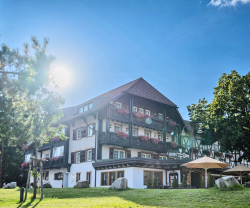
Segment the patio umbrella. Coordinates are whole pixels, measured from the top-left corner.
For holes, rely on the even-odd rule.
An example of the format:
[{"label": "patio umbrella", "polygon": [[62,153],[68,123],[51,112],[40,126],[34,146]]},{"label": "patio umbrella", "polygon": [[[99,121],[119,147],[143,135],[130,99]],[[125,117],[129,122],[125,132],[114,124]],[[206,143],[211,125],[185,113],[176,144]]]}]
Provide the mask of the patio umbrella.
[{"label": "patio umbrella", "polygon": [[211,158],[206,156],[203,157],[198,159],[182,165],[183,166],[190,168],[200,168],[205,169],[205,186],[207,189],[207,169],[226,168],[225,167],[231,166],[227,164],[217,160]]},{"label": "patio umbrella", "polygon": [[230,169],[223,172],[223,174],[228,174],[232,175],[233,174],[238,174],[236,175],[240,176],[241,182],[242,185],[242,175],[249,173],[250,173],[250,168],[247,167],[242,165],[239,165],[235,167]]}]

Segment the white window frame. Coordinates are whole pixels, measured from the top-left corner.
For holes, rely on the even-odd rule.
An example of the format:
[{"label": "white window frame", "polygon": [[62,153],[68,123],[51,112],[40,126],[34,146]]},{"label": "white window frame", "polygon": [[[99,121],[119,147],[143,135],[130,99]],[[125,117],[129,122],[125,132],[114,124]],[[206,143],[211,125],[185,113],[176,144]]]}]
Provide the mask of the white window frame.
[{"label": "white window frame", "polygon": [[78,113],[83,113],[84,112],[83,109],[84,111],[83,107],[80,107],[78,111]]},{"label": "white window frame", "polygon": [[115,133],[119,131],[116,131],[116,127],[115,129],[116,126],[120,128],[119,132],[120,131],[122,131],[122,126],[120,125],[114,125],[114,131]]},{"label": "white window frame", "polygon": [[[167,160],[167,157],[165,156],[159,156],[159,160],[163,160]],[[165,158],[166,159],[164,159],[164,158]]]},{"label": "white window frame", "polygon": [[[122,150],[114,149],[114,159],[121,159],[125,158],[125,152],[126,151]],[[118,156],[119,157],[115,158],[115,154],[116,150],[118,152]],[[121,157],[121,152],[123,152],[123,155],[124,157]]]},{"label": "white window frame", "polygon": [[[81,139],[81,129],[77,129],[77,140],[80,139]],[[80,135],[79,137],[79,133],[80,131]]]},{"label": "white window frame", "polygon": [[[88,105],[88,109],[90,109],[93,108],[93,103],[91,103]],[[92,105],[92,106],[91,105]],[[90,107],[91,106],[91,107]]]},{"label": "white window frame", "polygon": [[[89,105],[85,105],[84,108],[84,112],[88,111],[89,109]],[[85,107],[87,107],[86,111],[85,108]]]},{"label": "white window frame", "polygon": [[146,133],[149,133],[149,136],[147,137],[151,137],[151,132],[147,131],[145,131],[144,134],[144,136],[147,136]]},{"label": "white window frame", "polygon": [[[151,116],[150,115],[150,110],[145,110],[145,115]],[[147,115],[147,113],[148,113],[148,114]]]},{"label": "white window frame", "polygon": [[151,159],[151,154],[141,153],[141,157],[144,158]]},{"label": "white window frame", "polygon": [[[76,163],[80,163],[80,152],[76,152]],[[78,155],[79,155],[79,156],[78,157]],[[79,160],[78,161],[78,159],[79,159]]]},{"label": "white window frame", "polygon": [[[60,146],[58,147],[54,147],[53,150],[53,157],[56,157],[63,156],[64,152],[64,146]],[[58,153],[59,151],[59,155]]]},{"label": "white window frame", "polygon": [[[132,131],[132,136],[138,136],[138,129],[135,129],[135,127]],[[133,134],[134,131],[136,131],[136,135]]]},{"label": "white window frame", "polygon": [[45,158],[49,158],[50,156],[49,152],[48,154],[47,152],[45,155]]},{"label": "white window frame", "polygon": [[122,108],[122,104],[118,102],[115,103],[116,108]]},{"label": "white window frame", "polygon": [[[163,135],[162,134],[158,134],[158,139],[160,139],[160,141],[163,141]],[[161,135],[161,140],[160,138]]]},{"label": "white window frame", "polygon": [[[158,113],[158,116],[159,120],[163,120],[163,114],[162,113]],[[160,119],[160,117],[161,117],[161,118]]]},{"label": "white window frame", "polygon": [[92,150],[87,150],[87,161],[92,161]]},{"label": "white window frame", "polygon": [[133,106],[133,112],[137,112],[137,107]]},{"label": "white window frame", "polygon": [[89,124],[91,125],[88,125],[88,137],[93,136],[93,124]]},{"label": "white window frame", "polygon": [[30,162],[30,160],[31,154],[27,154],[26,156],[25,154],[25,162]]},{"label": "white window frame", "polygon": [[139,113],[143,113],[144,115],[144,109],[143,108],[139,108]]}]

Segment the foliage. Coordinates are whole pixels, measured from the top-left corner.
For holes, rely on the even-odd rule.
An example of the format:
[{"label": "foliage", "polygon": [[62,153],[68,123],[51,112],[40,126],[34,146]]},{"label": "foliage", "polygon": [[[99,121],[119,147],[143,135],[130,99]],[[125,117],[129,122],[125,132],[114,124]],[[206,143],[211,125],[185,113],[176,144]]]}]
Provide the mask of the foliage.
[{"label": "foliage", "polygon": [[214,151],[214,155],[218,157],[222,157],[222,153],[216,151],[215,153]]},{"label": "foliage", "polygon": [[151,188],[151,181],[149,177],[147,179],[147,188]]},{"label": "foliage", "polygon": [[35,175],[35,173],[38,178],[40,176],[40,172],[38,172],[30,171],[33,178]]},{"label": "foliage", "polygon": [[[193,147],[193,153],[197,154],[199,151],[198,149],[194,148]],[[192,149],[190,149],[190,153],[192,150]]]},{"label": "foliage", "polygon": [[204,99],[198,101],[198,104],[194,104],[191,106],[187,106],[192,123],[201,123],[204,131],[201,135],[203,139],[203,144],[207,144],[210,145],[217,141],[220,142],[222,152],[228,152],[241,151],[244,153],[240,156],[239,160],[243,159],[250,160],[250,145],[249,141],[250,133],[250,107],[250,71],[244,76],[239,75],[237,71],[233,71],[229,74],[222,74],[218,82],[218,86],[214,88],[214,97],[210,104]]},{"label": "foliage", "polygon": [[171,126],[176,126],[177,124],[177,123],[170,119],[170,120],[167,121],[170,127]]},{"label": "foliage", "polygon": [[211,154],[212,153],[208,150],[203,150],[203,154],[209,157]]},{"label": "foliage", "polygon": [[156,176],[154,176],[153,181],[153,188],[158,188],[157,180]]},{"label": "foliage", "polygon": [[178,187],[178,181],[176,177],[177,176],[175,176],[172,183],[172,187]]},{"label": "foliage", "polygon": [[154,144],[158,144],[160,141],[160,139],[152,138],[151,137],[151,142]]},{"label": "foliage", "polygon": [[187,178],[185,174],[183,177],[183,179],[182,186],[185,187],[187,187]]},{"label": "foliage", "polygon": [[25,162],[21,164],[21,166],[22,168],[27,167],[28,167],[30,162]]},{"label": "foliage", "polygon": [[146,142],[150,140],[152,138],[145,136],[141,135],[139,136],[142,141],[142,142]]},{"label": "foliage", "polygon": [[174,148],[178,147],[178,143],[172,142],[171,143],[172,148]]},{"label": "foliage", "polygon": [[210,189],[212,186],[213,188],[215,184],[214,183],[214,179],[212,175],[210,173],[209,181],[209,185]]},{"label": "foliage", "polygon": [[43,188],[52,188],[51,184],[49,183],[45,183],[47,184],[43,184]]},{"label": "foliage", "polygon": [[243,186],[239,184],[236,184],[236,183],[228,187],[225,185],[224,186],[219,188],[216,183],[215,186],[214,184],[214,188],[217,190],[222,191],[240,191],[244,190],[244,186]]},{"label": "foliage", "polygon": [[126,139],[128,135],[127,133],[120,131],[117,132],[117,136],[119,136],[121,138]]}]

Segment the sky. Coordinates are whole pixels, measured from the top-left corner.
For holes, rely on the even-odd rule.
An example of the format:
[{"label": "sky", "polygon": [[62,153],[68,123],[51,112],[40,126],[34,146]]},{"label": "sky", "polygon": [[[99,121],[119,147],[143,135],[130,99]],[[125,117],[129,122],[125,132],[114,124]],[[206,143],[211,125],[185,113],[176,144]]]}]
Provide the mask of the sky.
[{"label": "sky", "polygon": [[65,107],[75,106],[94,97],[134,80],[142,77],[177,105],[183,118],[188,119],[188,112],[186,106],[197,103],[199,99],[205,98],[210,102],[213,97],[213,88],[217,85],[219,77],[224,73],[229,73],[233,70],[237,70],[242,75],[248,74],[250,67],[250,0],[117,0],[0,0],[0,44],[5,44],[12,48],[17,48],[22,52],[24,43],[31,43],[31,36],[35,36],[42,43],[44,38],[49,38],[47,53],[56,57],[53,68],[68,72],[65,82],[71,81],[59,91],[65,99]]}]

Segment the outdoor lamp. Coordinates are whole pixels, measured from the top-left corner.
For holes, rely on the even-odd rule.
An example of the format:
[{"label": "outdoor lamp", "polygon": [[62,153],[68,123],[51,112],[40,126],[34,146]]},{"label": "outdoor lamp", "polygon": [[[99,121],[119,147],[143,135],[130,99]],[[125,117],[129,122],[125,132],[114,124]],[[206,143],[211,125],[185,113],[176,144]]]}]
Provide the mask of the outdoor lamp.
[{"label": "outdoor lamp", "polygon": [[180,135],[184,136],[185,134],[185,133],[184,129],[183,129],[181,134]]}]

